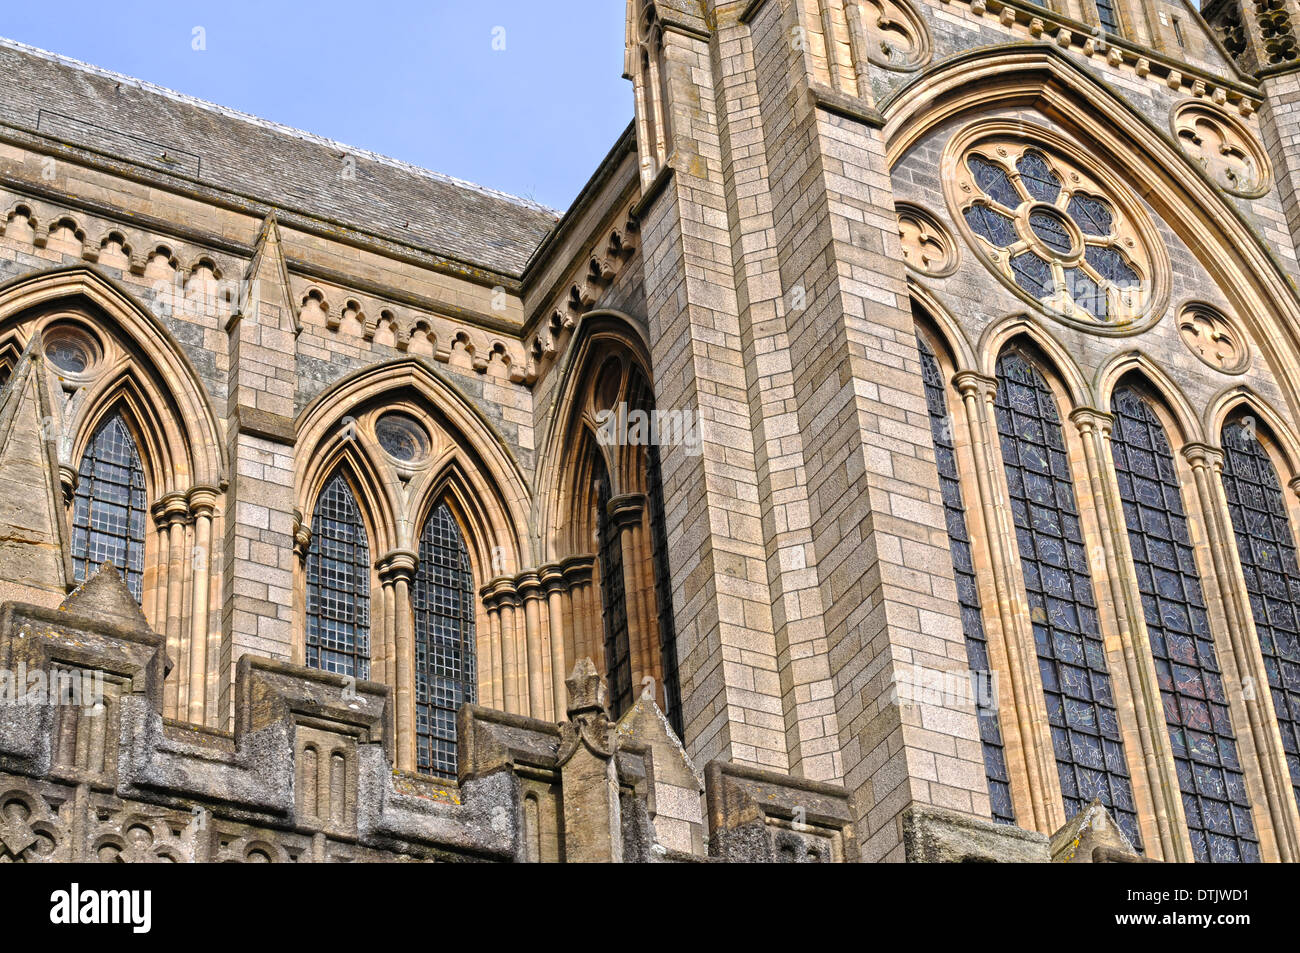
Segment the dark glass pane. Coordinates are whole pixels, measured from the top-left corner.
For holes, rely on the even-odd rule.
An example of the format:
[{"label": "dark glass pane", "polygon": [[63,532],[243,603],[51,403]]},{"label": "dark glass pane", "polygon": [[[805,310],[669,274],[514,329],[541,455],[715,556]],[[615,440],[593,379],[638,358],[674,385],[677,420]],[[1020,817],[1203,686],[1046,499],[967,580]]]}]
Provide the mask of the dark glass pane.
[{"label": "dark glass pane", "polygon": [[1046,261],[1032,252],[1024,252],[1011,259],[1010,263],[1013,274],[1018,285],[1027,292],[1036,298],[1043,298],[1052,295],[1056,289],[1050,267]]},{"label": "dark glass pane", "polygon": [[1112,0],[1095,0],[1099,22],[1106,32],[1115,33],[1119,31],[1118,19],[1113,5]]},{"label": "dark glass pane", "polygon": [[1085,234],[1102,237],[1109,236],[1113,225],[1113,216],[1109,206],[1104,200],[1081,194],[1075,194],[1070,200],[1067,207],[1067,212]]},{"label": "dark glass pane", "polygon": [[608,505],[611,498],[611,487],[603,460],[597,451],[596,466],[600,577],[605,635],[606,674],[611,714],[617,719],[632,705],[634,699],[631,672],[630,645],[620,530],[609,516]]},{"label": "dark glass pane", "polygon": [[1018,238],[1013,219],[982,204],[976,204],[966,210],[965,217],[972,230],[995,246],[1006,247],[1016,242]]},{"label": "dark glass pane", "polygon": [[1300,804],[1300,665],[1300,570],[1283,493],[1275,469],[1252,428],[1236,422],[1225,427],[1222,434],[1224,457],[1222,479],[1265,668],[1296,798]]},{"label": "dark glass pane", "polygon": [[1042,154],[1032,150],[1026,152],[1016,165],[1021,175],[1021,180],[1026,189],[1035,200],[1053,204],[1058,198],[1060,191],[1060,180],[1051,170]]},{"label": "dark glass pane", "polygon": [[1022,202],[1022,198],[1015,188],[1006,169],[977,155],[973,155],[968,160],[968,166],[978,186],[989,198],[1010,210],[1015,210]]},{"label": "dark glass pane", "polygon": [[417,771],[454,778],[457,772],[456,715],[462,704],[476,701],[475,597],[469,556],[462,535],[446,503],[436,506],[426,523],[420,539],[419,562],[412,588],[415,654],[415,694]]},{"label": "dark glass pane", "polygon": [[[948,415],[943,378],[935,356],[925,341],[918,335],[917,340],[947,522],[950,548],[956,581],[970,670],[982,679],[991,680],[987,639],[982,622],[982,614],[957,466],[951,419]],[[1014,824],[1015,820],[995,697],[990,705],[977,707],[993,817],[998,823]]]},{"label": "dark glass pane", "polygon": [[1038,208],[1030,213],[1028,221],[1031,229],[1039,239],[1051,249],[1063,255],[1069,253],[1073,247],[1073,243],[1069,233],[1062,221],[1056,215]]},{"label": "dark glass pane", "polygon": [[80,464],[78,482],[74,497],[72,551],[74,578],[82,583],[106,561],[111,561],[122,573],[129,589],[138,602],[142,599],[146,519],[145,479],[137,447],[120,415],[115,414],[104,422],[95,433]]},{"label": "dark glass pane", "polygon": [[1121,288],[1137,287],[1139,281],[1138,275],[1125,260],[1121,253],[1110,247],[1089,246],[1085,253],[1086,260],[1095,268],[1102,278]]},{"label": "dark glass pane", "polygon": [[[1050,388],[1026,358],[1013,349],[1000,356],[995,405],[1036,646],[1067,816],[1073,816],[1095,797],[1108,808],[1135,847],[1142,848],[1088,566],[1058,412]],[[1024,488],[1041,478],[1050,480],[1052,493],[1033,506],[1045,515],[1030,520],[1030,500]]]},{"label": "dark glass pane", "polygon": [[341,474],[335,474],[327,483],[318,500],[313,514],[311,539],[306,562],[307,591],[306,622],[306,662],[309,666],[363,680],[370,679],[369,642],[370,562],[367,537],[353,494]]},{"label": "dark glass pane", "polygon": [[1213,718],[1204,698],[1224,698],[1223,682],[1212,641],[1192,638],[1190,631],[1209,632],[1209,624],[1186,522],[1175,465],[1162,423],[1151,407],[1134,390],[1118,390],[1114,396],[1113,457],[1144,608],[1145,619],[1157,670],[1171,675],[1161,679],[1161,696],[1185,805],[1194,802],[1197,811],[1187,813],[1192,834],[1220,833],[1216,850],[1210,837],[1193,837],[1196,861],[1242,861],[1257,856],[1256,839],[1248,804],[1234,814],[1230,790],[1245,791],[1245,779],[1238,767],[1234,734],[1225,709],[1219,718]]},{"label": "dark glass pane", "polygon": [[1095,280],[1080,268],[1072,268],[1065,271],[1067,291],[1074,302],[1100,320],[1108,320],[1109,310],[1107,294]]}]

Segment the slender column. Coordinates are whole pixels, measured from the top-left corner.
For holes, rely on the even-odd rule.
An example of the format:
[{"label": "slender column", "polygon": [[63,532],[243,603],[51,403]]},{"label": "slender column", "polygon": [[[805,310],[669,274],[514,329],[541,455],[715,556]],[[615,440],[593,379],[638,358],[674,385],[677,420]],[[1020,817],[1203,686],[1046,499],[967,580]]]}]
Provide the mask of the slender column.
[{"label": "slender column", "polygon": [[501,626],[500,609],[487,586],[480,592],[487,618],[486,653],[482,653],[481,664],[486,663],[486,671],[480,671],[480,682],[484,681],[485,675],[488,691],[481,702],[497,710],[504,710],[504,697],[502,687],[501,658]]},{"label": "slender column", "polygon": [[538,572],[528,570],[517,577],[516,584],[523,601],[525,625],[525,651],[527,662],[528,714],[537,718],[545,717],[545,682],[542,652],[542,636],[540,614],[540,602],[544,595]]},{"label": "slender column", "polygon": [[501,663],[501,693],[504,710],[509,713],[523,714],[518,682],[518,671],[515,641],[515,613],[519,603],[518,595],[511,580],[505,577],[498,577],[489,584],[492,597],[496,603],[499,619],[499,648]]},{"label": "slender column", "polygon": [[181,716],[178,705],[180,682],[189,675],[181,670],[182,591],[185,549],[185,521],[188,514],[188,506],[183,494],[174,493],[164,496],[154,508],[155,517],[166,530],[168,537],[168,558],[166,608],[164,615],[167,652],[174,668],[165,683],[164,700],[164,715],[173,718]]},{"label": "slender column", "polygon": [[1292,862],[1300,857],[1300,842],[1297,838],[1298,818],[1286,758],[1282,745],[1262,657],[1258,651],[1251,612],[1239,567],[1231,521],[1221,483],[1223,456],[1221,449],[1193,442],[1181,450],[1191,467],[1204,520],[1216,581],[1215,589],[1223,603],[1231,650],[1228,657],[1246,709],[1250,730],[1243,740],[1253,748],[1260,767],[1265,797],[1281,861]]},{"label": "slender column", "polygon": [[191,636],[190,641],[188,713],[190,722],[201,724],[206,723],[207,707],[206,695],[208,663],[210,571],[212,548],[212,520],[219,492],[213,487],[195,487],[189,493],[189,508],[194,521],[194,543],[192,563]]},{"label": "slender column", "polygon": [[[306,619],[306,562],[311,540],[311,529],[309,524],[304,524],[301,513],[295,510],[294,516],[293,537],[294,552],[297,558],[294,582],[294,617],[298,634],[294,641],[291,657],[295,664],[305,665]],[[379,608],[382,617],[382,601]]]},{"label": "slender column", "polygon": [[417,555],[409,551],[395,550],[386,555],[381,562],[379,570],[381,580],[391,580],[394,666],[395,674],[396,764],[399,771],[415,771],[415,744],[413,615],[410,599],[410,587],[418,561]]},{"label": "slender column", "polygon": [[562,564],[563,571],[570,595],[572,622],[571,632],[566,641],[567,668],[571,669],[583,657],[591,657],[598,671],[604,672],[603,645],[600,636],[599,616],[593,621],[590,605],[592,580],[595,562],[595,556],[580,556],[567,558]]},{"label": "slender column", "polygon": [[1110,443],[1113,416],[1082,406],[1069,414],[1083,443],[1086,468],[1100,534],[1102,554],[1134,711],[1145,779],[1154,811],[1155,823],[1163,859],[1187,862],[1193,859],[1167,734],[1163,709],[1145,625],[1145,616],[1131,562],[1125,518],[1119,511],[1119,488],[1110,477],[1113,472]]},{"label": "slender column", "polygon": [[870,40],[863,21],[863,14],[859,3],[854,0],[850,0],[846,5],[846,14],[848,21],[851,52],[856,80],[858,96],[874,105],[870,77],[870,64],[868,56],[868,45]]},{"label": "slender column", "polygon": [[552,689],[552,709],[545,717],[558,721],[567,704],[567,689],[565,685],[565,665],[572,656],[566,656],[565,600],[567,588],[564,576],[559,566],[549,565],[540,569],[540,578],[547,597],[550,644],[550,661]]},{"label": "slender column", "polygon": [[654,670],[647,667],[644,600],[639,581],[639,556],[636,545],[635,528],[640,522],[644,509],[644,495],[628,494],[612,498],[608,505],[609,516],[618,529],[622,556],[631,669],[632,691],[635,698],[643,678]]},{"label": "slender column", "polygon": [[151,626],[156,633],[166,635],[166,614],[167,582],[169,563],[169,535],[162,512],[156,504],[154,511],[157,549],[155,573],[151,607],[148,614]]},{"label": "slender column", "polygon": [[972,372],[960,372],[953,379],[961,395],[974,458],[979,503],[997,599],[996,607],[1015,708],[1010,719],[1001,718],[1003,733],[1014,729],[1027,774],[1030,816],[1021,822],[1045,834],[1055,830],[1063,808],[1052,809],[1051,763],[1033,719],[1040,690],[1032,675],[1037,661],[1029,655],[1034,638],[1020,594],[1019,579],[1007,541],[1012,538],[1012,529],[1006,522],[1006,506],[1002,506],[996,470],[1002,463],[991,435],[991,407],[996,395],[997,380]]}]

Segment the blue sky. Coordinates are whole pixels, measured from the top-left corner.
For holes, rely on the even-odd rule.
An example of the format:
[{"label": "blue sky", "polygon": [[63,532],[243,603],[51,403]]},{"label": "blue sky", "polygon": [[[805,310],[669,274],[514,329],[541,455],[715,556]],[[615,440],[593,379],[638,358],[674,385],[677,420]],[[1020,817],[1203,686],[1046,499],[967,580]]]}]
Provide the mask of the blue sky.
[{"label": "blue sky", "polygon": [[[0,9],[1,35],[308,131],[562,209],[567,207],[632,117],[631,85],[621,78],[625,15],[622,0],[318,0],[288,3],[281,0],[226,0],[215,4],[82,0],[19,4],[11,0]],[[504,50],[494,49],[494,38],[504,38]],[[194,50],[199,35],[207,49]]]}]

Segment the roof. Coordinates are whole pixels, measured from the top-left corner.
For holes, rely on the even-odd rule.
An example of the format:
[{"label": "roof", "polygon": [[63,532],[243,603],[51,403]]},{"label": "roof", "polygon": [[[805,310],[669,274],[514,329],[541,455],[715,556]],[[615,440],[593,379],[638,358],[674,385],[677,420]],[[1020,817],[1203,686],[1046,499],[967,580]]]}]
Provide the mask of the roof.
[{"label": "roof", "polygon": [[531,254],[557,222],[558,214],[544,206],[208,102],[0,37],[0,123],[110,155],[277,207],[324,219],[449,258],[508,275],[521,276]]}]

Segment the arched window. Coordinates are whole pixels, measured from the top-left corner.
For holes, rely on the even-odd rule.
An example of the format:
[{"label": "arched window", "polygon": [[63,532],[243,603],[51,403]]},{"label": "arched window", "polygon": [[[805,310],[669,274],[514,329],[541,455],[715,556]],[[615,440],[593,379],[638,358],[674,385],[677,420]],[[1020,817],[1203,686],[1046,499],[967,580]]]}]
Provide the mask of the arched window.
[{"label": "arched window", "polygon": [[1191,542],[1175,464],[1162,423],[1150,405],[1134,391],[1126,388],[1115,393],[1112,445],[1116,474],[1162,701],[1195,858],[1202,862],[1258,861],[1260,857],[1246,787]]},{"label": "arched window", "polygon": [[370,677],[369,641],[370,609],[370,559],[367,535],[352,491],[341,474],[335,474],[326,484],[315,506],[310,543],[306,563],[307,594],[306,601],[306,663],[310,666],[364,680]]},{"label": "arched window", "polygon": [[1283,493],[1271,460],[1258,438],[1252,417],[1224,426],[1222,436],[1224,459],[1222,479],[1257,635],[1296,798],[1300,804],[1300,570]]},{"label": "arched window", "polygon": [[608,511],[612,490],[605,465],[598,452],[594,471],[597,484],[598,551],[604,626],[606,673],[610,711],[616,719],[632,706],[631,652],[620,531]]},{"label": "arched window", "polygon": [[1115,34],[1120,32],[1118,19],[1113,0],[1095,0],[1096,7],[1099,23],[1105,32]]},{"label": "arched window", "polygon": [[82,582],[105,561],[111,561],[124,575],[128,588],[138,602],[142,597],[146,526],[146,494],[144,473],[137,447],[120,414],[113,414],[99,426],[88,446],[79,468],[78,484],[75,492],[72,525],[72,555],[75,580]]},{"label": "arched window", "polygon": [[684,728],[671,587],[665,514],[659,453],[656,445],[650,444],[647,448],[648,463],[647,482],[648,510],[650,522],[656,602],[658,606],[662,680],[665,703],[665,716],[680,738],[684,736]]},{"label": "arched window", "polygon": [[[992,666],[990,662],[960,484],[951,420],[947,408],[943,378],[937,359],[925,340],[918,335],[917,340],[948,532],[948,536],[969,665],[976,677],[991,679]],[[979,724],[993,819],[999,823],[1014,824],[1015,819],[995,697],[992,705],[978,705]]]},{"label": "arched window", "polygon": [[419,545],[419,563],[412,589],[414,622],[415,670],[416,754],[418,772],[454,777],[457,771],[456,717],[461,704],[475,701],[475,603],[469,554],[459,529],[446,503],[436,506],[424,526]]},{"label": "arched window", "polygon": [[1095,602],[1067,452],[1052,390],[1025,356],[1012,349],[999,357],[996,418],[1055,755],[1067,815],[1073,816],[1095,798],[1101,799],[1135,847],[1140,845],[1139,830]]}]

